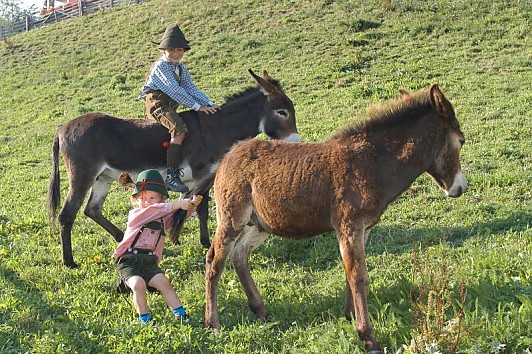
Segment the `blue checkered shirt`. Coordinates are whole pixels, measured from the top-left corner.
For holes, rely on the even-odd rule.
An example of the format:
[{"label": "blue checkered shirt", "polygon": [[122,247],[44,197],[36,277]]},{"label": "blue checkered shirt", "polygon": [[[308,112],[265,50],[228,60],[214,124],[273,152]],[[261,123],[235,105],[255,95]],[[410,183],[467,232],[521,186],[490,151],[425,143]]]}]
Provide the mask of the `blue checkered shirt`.
[{"label": "blue checkered shirt", "polygon": [[196,87],[187,68],[182,63],[174,64],[163,57],[162,57],[153,65],[145,84],[141,89],[141,93],[138,98],[144,100],[148,91],[160,90],[166,94],[178,104],[198,111],[202,107],[214,104],[203,92]]}]

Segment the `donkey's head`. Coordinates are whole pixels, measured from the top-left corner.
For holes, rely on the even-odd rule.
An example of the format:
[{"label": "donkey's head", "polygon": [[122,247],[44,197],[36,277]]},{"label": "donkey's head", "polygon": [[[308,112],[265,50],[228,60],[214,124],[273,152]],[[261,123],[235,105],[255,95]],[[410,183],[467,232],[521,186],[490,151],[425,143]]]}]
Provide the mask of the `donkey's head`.
[{"label": "donkey's head", "polygon": [[272,139],[278,139],[291,142],[300,142],[300,137],[297,130],[295,119],[295,111],[293,103],[287,96],[282,89],[269,75],[267,71],[263,71],[263,77],[259,77],[250,69],[248,70],[253,77],[261,91],[267,97],[267,101],[262,112],[259,127],[260,131]]},{"label": "donkey's head", "polygon": [[[441,131],[437,133],[434,150],[434,161],[431,167],[426,171],[433,179],[440,188],[450,197],[457,197],[466,191],[468,186],[467,181],[461,170],[460,156],[461,148],[465,141],[464,135],[461,130],[453,108],[451,104],[440,90],[438,85],[435,84],[429,89],[430,101],[436,114],[443,120]],[[405,96],[405,92],[401,93]]]}]

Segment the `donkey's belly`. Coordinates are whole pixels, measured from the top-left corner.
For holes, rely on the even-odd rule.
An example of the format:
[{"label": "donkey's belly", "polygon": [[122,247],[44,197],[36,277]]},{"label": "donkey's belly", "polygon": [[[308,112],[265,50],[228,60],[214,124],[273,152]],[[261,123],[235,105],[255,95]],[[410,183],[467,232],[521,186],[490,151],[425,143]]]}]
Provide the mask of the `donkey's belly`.
[{"label": "donkey's belly", "polygon": [[332,230],[332,227],[328,221],[322,216],[312,215],[315,213],[306,213],[306,216],[298,215],[288,212],[284,213],[278,210],[274,213],[264,212],[259,216],[260,224],[265,230],[273,234],[294,239],[306,239]]}]

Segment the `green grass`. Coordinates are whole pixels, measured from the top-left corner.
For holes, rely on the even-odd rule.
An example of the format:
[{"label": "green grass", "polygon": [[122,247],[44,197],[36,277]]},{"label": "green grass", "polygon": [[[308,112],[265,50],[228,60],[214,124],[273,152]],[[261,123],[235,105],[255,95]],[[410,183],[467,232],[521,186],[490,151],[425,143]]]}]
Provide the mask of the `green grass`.
[{"label": "green grass", "polygon": [[[334,234],[329,234],[301,243],[272,237],[252,255],[252,272],[265,300],[270,321],[260,324],[250,310],[235,273],[228,267],[219,286],[222,331],[216,336],[202,325],[204,306],[204,250],[199,246],[197,222],[187,222],[182,237],[182,246],[167,245],[163,265],[194,321],[184,327],[174,323],[160,295],[148,296],[158,324],[139,327],[132,307],[122,296],[114,295],[115,273],[111,255],[116,244],[100,227],[80,214],[73,230],[74,256],[82,268],[70,271],[61,265],[61,244],[47,224],[45,210],[52,140],[56,127],[83,113],[96,110],[122,117],[143,117],[143,103],[135,99],[148,69],[158,53],[151,41],[158,41],[167,24],[177,20],[193,46],[184,59],[197,83],[218,103],[253,83],[246,69],[268,70],[283,86],[295,103],[299,130],[304,141],[320,141],[350,121],[362,119],[367,105],[398,96],[398,88],[413,90],[438,82],[455,108],[467,141],[462,154],[463,169],[470,184],[468,192],[458,199],[446,199],[428,177],[423,176],[387,210],[371,235],[366,249],[370,280],[368,303],[375,331],[386,353],[425,353],[431,344],[443,353],[530,353],[532,349],[532,158],[531,151],[532,63],[530,37],[532,7],[529,1],[449,0],[430,2],[417,0],[209,1],[153,0],[138,6],[106,10],[83,18],[65,21],[10,38],[16,48],[0,47],[0,351],[4,353],[122,353],[126,352],[239,353],[362,353],[363,347],[352,324],[343,318],[344,275]],[[112,222],[124,228],[129,204],[127,190],[114,186],[103,211]],[[65,196],[67,184],[62,166],[62,191]]]}]

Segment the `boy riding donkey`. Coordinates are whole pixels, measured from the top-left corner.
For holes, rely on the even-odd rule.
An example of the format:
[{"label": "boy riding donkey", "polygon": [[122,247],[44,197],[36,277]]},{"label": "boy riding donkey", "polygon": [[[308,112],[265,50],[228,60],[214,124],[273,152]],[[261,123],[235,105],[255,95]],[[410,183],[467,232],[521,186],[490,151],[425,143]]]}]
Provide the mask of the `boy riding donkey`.
[{"label": "boy riding donkey", "polygon": [[165,183],[168,190],[176,192],[188,192],[188,188],[180,179],[182,172],[179,168],[181,157],[181,145],[188,131],[185,123],[175,110],[180,105],[201,112],[213,115],[220,107],[213,102],[194,84],[188,69],[180,61],[186,51],[190,49],[189,43],[176,23],[166,28],[158,48],[162,55],[152,66],[138,99],[145,99],[146,115],[156,120],[169,130],[171,137],[167,150],[167,174]]}]

